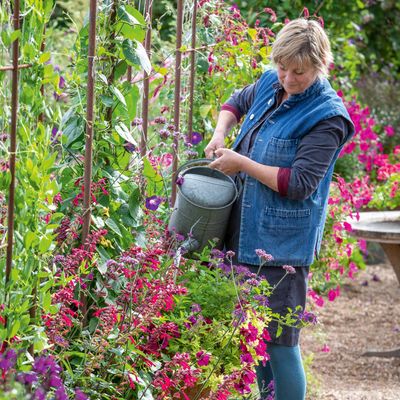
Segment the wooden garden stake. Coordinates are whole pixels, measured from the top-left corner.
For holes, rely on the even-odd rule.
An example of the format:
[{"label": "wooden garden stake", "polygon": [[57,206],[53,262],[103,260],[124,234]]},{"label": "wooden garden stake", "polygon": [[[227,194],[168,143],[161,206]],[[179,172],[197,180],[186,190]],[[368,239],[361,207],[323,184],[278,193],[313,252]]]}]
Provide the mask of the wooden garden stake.
[{"label": "wooden garden stake", "polygon": [[[143,94],[142,111],[142,132],[140,146],[140,152],[142,157],[144,157],[146,153],[148,128],[148,119],[149,97],[149,74],[144,70]],[[147,24],[147,29],[145,39],[145,49],[147,54],[150,60],[151,42],[151,30],[152,8],[153,0],[146,0],[145,7],[145,16]]]},{"label": "wooden garden stake", "polygon": [[[183,0],[178,0],[177,5],[177,16],[176,39],[176,49],[175,72],[175,82],[174,105],[174,119],[175,131],[179,133],[180,121],[180,103],[181,81],[181,63],[182,55],[181,51],[182,41],[183,17]],[[172,182],[171,205],[174,205],[176,197],[176,182],[175,184],[178,159],[178,145],[179,143],[177,135],[174,135],[173,144],[173,152],[172,175]]]},{"label": "wooden garden stake", "polygon": [[[90,11],[89,34],[88,59],[88,73],[87,96],[86,138],[85,145],[84,179],[83,213],[84,211],[82,234],[81,240],[83,245],[86,246],[86,242],[89,234],[91,217],[91,192],[92,170],[93,135],[94,111],[94,95],[95,73],[94,63],[96,42],[96,24],[97,0],[90,0]],[[84,326],[86,324],[87,304],[87,300],[82,291],[81,294],[81,310],[84,317],[83,322]]]},{"label": "wooden garden stake", "polygon": [[[192,142],[193,120],[193,107],[194,97],[195,75],[195,70],[196,56],[195,51],[191,51],[190,56],[190,72],[189,91],[190,89],[189,96],[189,103],[188,126],[188,140],[190,144]],[[194,0],[192,17],[191,46],[192,49],[195,49],[196,45],[196,29],[197,7],[197,0]]]},{"label": "wooden garden stake", "polygon": [[[14,213],[15,191],[16,169],[16,145],[17,123],[18,101],[18,69],[19,47],[19,39],[17,38],[12,45],[12,59],[13,63],[12,78],[12,89],[11,112],[10,145],[10,152],[9,165],[11,177],[11,180],[9,188],[8,209],[8,213],[7,244],[6,260],[5,285],[9,283],[12,265],[14,226]],[[14,31],[19,30],[20,6],[19,0],[15,0],[14,5],[13,24],[14,22]]]}]

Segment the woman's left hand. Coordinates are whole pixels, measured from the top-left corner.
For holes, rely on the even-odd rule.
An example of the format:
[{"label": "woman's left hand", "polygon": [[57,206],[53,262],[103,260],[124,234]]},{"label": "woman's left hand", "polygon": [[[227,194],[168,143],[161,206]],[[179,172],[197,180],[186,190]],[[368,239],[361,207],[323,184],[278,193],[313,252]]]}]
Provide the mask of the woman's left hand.
[{"label": "woman's left hand", "polygon": [[246,159],[247,158],[232,150],[224,148],[220,148],[215,151],[215,154],[218,158],[208,165],[209,167],[220,171],[227,175],[233,175],[243,169],[243,164]]}]

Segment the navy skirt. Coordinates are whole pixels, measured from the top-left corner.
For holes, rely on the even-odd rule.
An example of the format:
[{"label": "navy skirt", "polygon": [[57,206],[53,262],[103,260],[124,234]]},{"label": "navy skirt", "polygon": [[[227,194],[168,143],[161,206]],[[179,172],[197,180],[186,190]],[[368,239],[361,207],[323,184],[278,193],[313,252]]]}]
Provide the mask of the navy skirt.
[{"label": "navy skirt", "polygon": [[[306,300],[307,288],[307,284],[309,269],[308,265],[295,267],[296,274],[287,274],[275,289],[269,299],[269,305],[273,312],[284,316],[288,313],[288,308],[295,310],[296,306],[300,305],[304,311]],[[282,332],[279,337],[276,337],[278,325],[275,321],[271,321],[268,328],[268,331],[271,337],[271,342],[274,343],[289,346],[298,346],[300,329],[293,327],[282,326]],[[284,269],[278,266],[263,266],[259,275],[265,277],[272,287],[276,285],[286,273]],[[257,273],[259,266],[245,265],[252,273]]]}]

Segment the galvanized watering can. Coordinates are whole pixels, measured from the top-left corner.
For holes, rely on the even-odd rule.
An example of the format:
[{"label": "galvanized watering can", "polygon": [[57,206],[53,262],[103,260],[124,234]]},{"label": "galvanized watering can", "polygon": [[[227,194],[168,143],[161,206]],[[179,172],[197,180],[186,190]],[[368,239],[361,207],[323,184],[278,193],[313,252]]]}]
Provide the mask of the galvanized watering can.
[{"label": "galvanized watering can", "polygon": [[217,246],[221,246],[224,237],[232,206],[239,194],[239,190],[232,178],[217,170],[212,169],[207,166],[212,160],[208,159],[191,160],[180,167],[176,173],[180,182],[177,189],[177,195],[168,227],[168,231],[182,234],[186,239],[182,246],[190,253],[194,251],[199,252],[208,245],[210,240],[219,239]]}]

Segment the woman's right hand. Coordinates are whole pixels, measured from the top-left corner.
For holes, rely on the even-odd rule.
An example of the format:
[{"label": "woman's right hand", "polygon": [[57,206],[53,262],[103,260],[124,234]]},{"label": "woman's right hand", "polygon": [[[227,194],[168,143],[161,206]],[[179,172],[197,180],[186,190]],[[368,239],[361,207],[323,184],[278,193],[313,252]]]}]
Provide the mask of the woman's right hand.
[{"label": "woman's right hand", "polygon": [[225,145],[224,135],[219,135],[221,134],[214,133],[213,137],[212,138],[204,150],[206,158],[213,159],[217,156],[215,156],[215,151],[226,146]]}]

